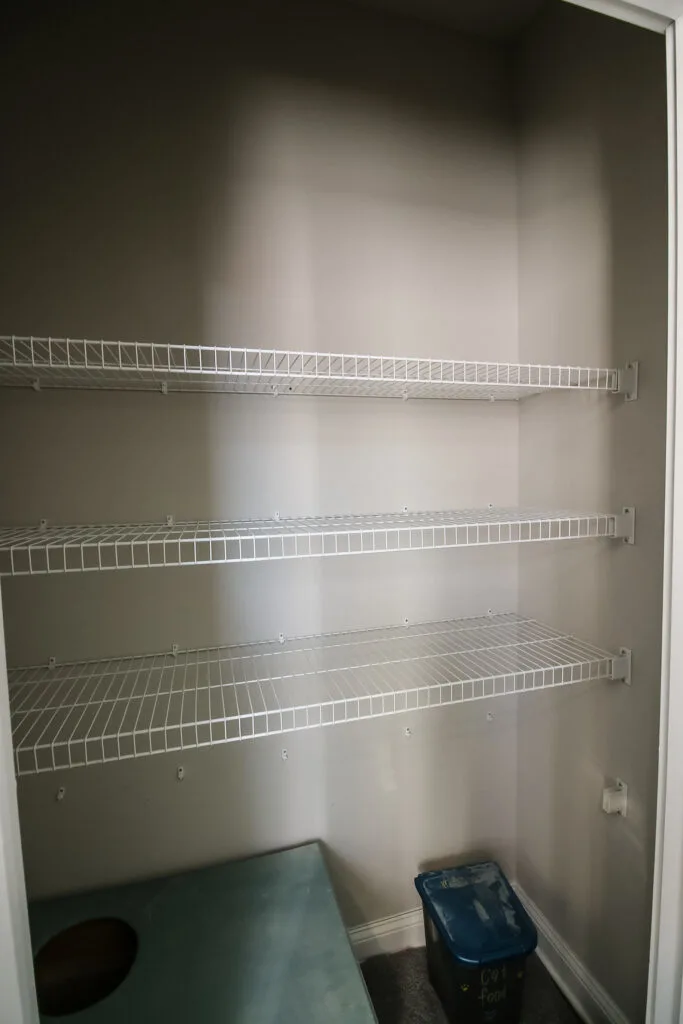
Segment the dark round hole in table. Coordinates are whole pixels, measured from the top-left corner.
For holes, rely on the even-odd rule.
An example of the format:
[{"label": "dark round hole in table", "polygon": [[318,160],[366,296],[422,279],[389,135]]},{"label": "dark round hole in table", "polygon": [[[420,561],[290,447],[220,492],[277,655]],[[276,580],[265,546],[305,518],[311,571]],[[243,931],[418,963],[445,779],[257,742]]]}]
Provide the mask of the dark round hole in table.
[{"label": "dark round hole in table", "polygon": [[137,956],[138,942],[135,930],[123,920],[112,918],[99,918],[83,921],[53,936],[36,954],[34,964],[38,1003],[41,1014],[57,1017],[65,1016],[79,1012],[105,999],[125,980]]}]

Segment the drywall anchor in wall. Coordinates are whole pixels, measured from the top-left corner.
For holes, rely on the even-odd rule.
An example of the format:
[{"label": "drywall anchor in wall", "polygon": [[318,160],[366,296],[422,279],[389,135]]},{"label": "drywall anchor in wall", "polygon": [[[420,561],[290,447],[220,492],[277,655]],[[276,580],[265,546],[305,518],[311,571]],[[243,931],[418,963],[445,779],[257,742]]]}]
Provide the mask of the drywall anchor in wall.
[{"label": "drywall anchor in wall", "polygon": [[284,747],[281,751],[281,758],[284,762],[288,760],[288,750]]},{"label": "drywall anchor in wall", "polygon": [[494,719],[494,714],[490,711],[486,713],[486,720],[491,723]]},{"label": "drywall anchor in wall", "polygon": [[410,727],[405,727],[403,731],[405,737],[410,738],[412,735],[412,728]]},{"label": "drywall anchor in wall", "polygon": [[638,397],[639,365],[637,361],[630,362],[622,369],[618,370],[618,376],[617,393],[623,394],[625,401],[636,401]]},{"label": "drywall anchor in wall", "polygon": [[612,658],[612,668],[611,679],[615,681],[621,681],[628,685],[631,685],[632,661],[632,653],[630,649],[623,647],[619,649],[619,657]]},{"label": "drywall anchor in wall", "polygon": [[405,388],[402,393],[402,399],[403,401],[407,401],[409,397],[408,389],[406,388]]},{"label": "drywall anchor in wall", "polygon": [[285,644],[285,634],[281,631],[278,635],[278,640],[281,645]]},{"label": "drywall anchor in wall", "polygon": [[179,651],[179,644],[177,643],[173,643],[172,645],[171,652],[172,656],[176,657],[178,655]]},{"label": "drywall anchor in wall", "polygon": [[404,616],[403,619],[403,624],[404,626],[408,626],[409,624],[409,618],[406,616]]},{"label": "drywall anchor in wall", "polygon": [[42,389],[41,388],[40,380],[36,378],[32,382],[32,387],[34,391],[38,392]]},{"label": "drywall anchor in wall", "polygon": [[174,515],[170,514],[169,513],[166,517],[166,526],[170,528],[174,527],[175,525],[175,520]]},{"label": "drywall anchor in wall", "polygon": [[408,513],[408,506],[406,505],[405,504],[402,508],[402,513]]},{"label": "drywall anchor in wall", "polygon": [[272,393],[274,397],[277,397],[279,394],[278,386],[276,385],[272,385]]},{"label": "drywall anchor in wall", "polygon": [[51,669],[55,668],[56,666],[57,661],[55,656],[50,656],[48,660],[48,668]]},{"label": "drywall anchor in wall", "polygon": [[624,543],[632,545],[635,543],[635,520],[636,512],[635,507],[623,507],[621,514],[615,516],[615,538],[621,538]]},{"label": "drywall anchor in wall", "polygon": [[168,395],[168,383],[165,381],[161,383],[160,388],[161,394],[166,395]]},{"label": "drywall anchor in wall", "polygon": [[56,797],[57,802],[63,801],[65,797],[66,790],[64,786],[62,786],[57,790]]},{"label": "drywall anchor in wall", "polygon": [[176,771],[176,775],[177,781],[182,782],[185,777],[185,770],[183,766],[178,766]]},{"label": "drywall anchor in wall", "polygon": [[279,522],[280,520],[280,513],[279,511],[275,511],[273,517],[276,522]]},{"label": "drywall anchor in wall", "polygon": [[40,520],[40,527],[41,531],[46,530],[48,525],[48,521],[45,517]]}]

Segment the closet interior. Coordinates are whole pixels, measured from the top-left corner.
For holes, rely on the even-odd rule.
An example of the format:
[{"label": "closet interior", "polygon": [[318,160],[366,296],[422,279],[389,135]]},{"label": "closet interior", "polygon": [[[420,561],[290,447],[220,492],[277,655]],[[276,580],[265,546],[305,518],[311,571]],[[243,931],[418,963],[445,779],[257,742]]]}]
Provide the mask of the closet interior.
[{"label": "closet interior", "polygon": [[[24,865],[30,899],[96,889],[320,840],[347,928],[413,910],[417,870],[478,857],[496,858],[632,1023],[643,1019],[646,994],[657,780],[667,361],[667,175],[664,36],[559,1],[461,4],[293,0],[219,11],[195,4],[13,13],[3,43],[2,139],[0,209],[5,255],[0,292],[0,570]],[[629,787],[626,817],[603,814],[601,791],[619,779]]]}]

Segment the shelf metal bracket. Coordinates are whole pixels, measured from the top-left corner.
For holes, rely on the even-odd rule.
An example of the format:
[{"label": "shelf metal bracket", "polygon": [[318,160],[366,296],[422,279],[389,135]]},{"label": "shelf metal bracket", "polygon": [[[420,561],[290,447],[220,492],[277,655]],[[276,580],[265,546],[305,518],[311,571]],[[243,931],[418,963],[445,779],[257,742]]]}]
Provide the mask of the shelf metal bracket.
[{"label": "shelf metal bracket", "polygon": [[626,402],[638,400],[638,387],[639,365],[638,360],[627,364],[624,368],[618,370],[618,378],[617,393],[623,394]]},{"label": "shelf metal bracket", "polygon": [[623,647],[619,649],[619,657],[612,658],[612,666],[611,679],[615,681],[619,681],[631,686],[632,660],[632,650]]},{"label": "shelf metal bracket", "polygon": [[624,543],[633,545],[635,542],[635,518],[636,512],[635,507],[624,507],[621,514],[615,515],[615,530],[614,537],[622,539]]}]

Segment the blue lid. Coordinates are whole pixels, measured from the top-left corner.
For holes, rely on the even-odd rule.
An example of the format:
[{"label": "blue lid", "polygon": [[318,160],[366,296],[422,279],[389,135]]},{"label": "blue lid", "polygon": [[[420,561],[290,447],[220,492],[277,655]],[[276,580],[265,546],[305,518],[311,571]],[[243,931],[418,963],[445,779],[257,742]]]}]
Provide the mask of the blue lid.
[{"label": "blue lid", "polygon": [[428,914],[454,958],[463,965],[476,966],[528,955],[535,949],[537,942],[536,929],[500,868],[494,861],[423,873],[415,879],[416,887],[422,899]]}]

